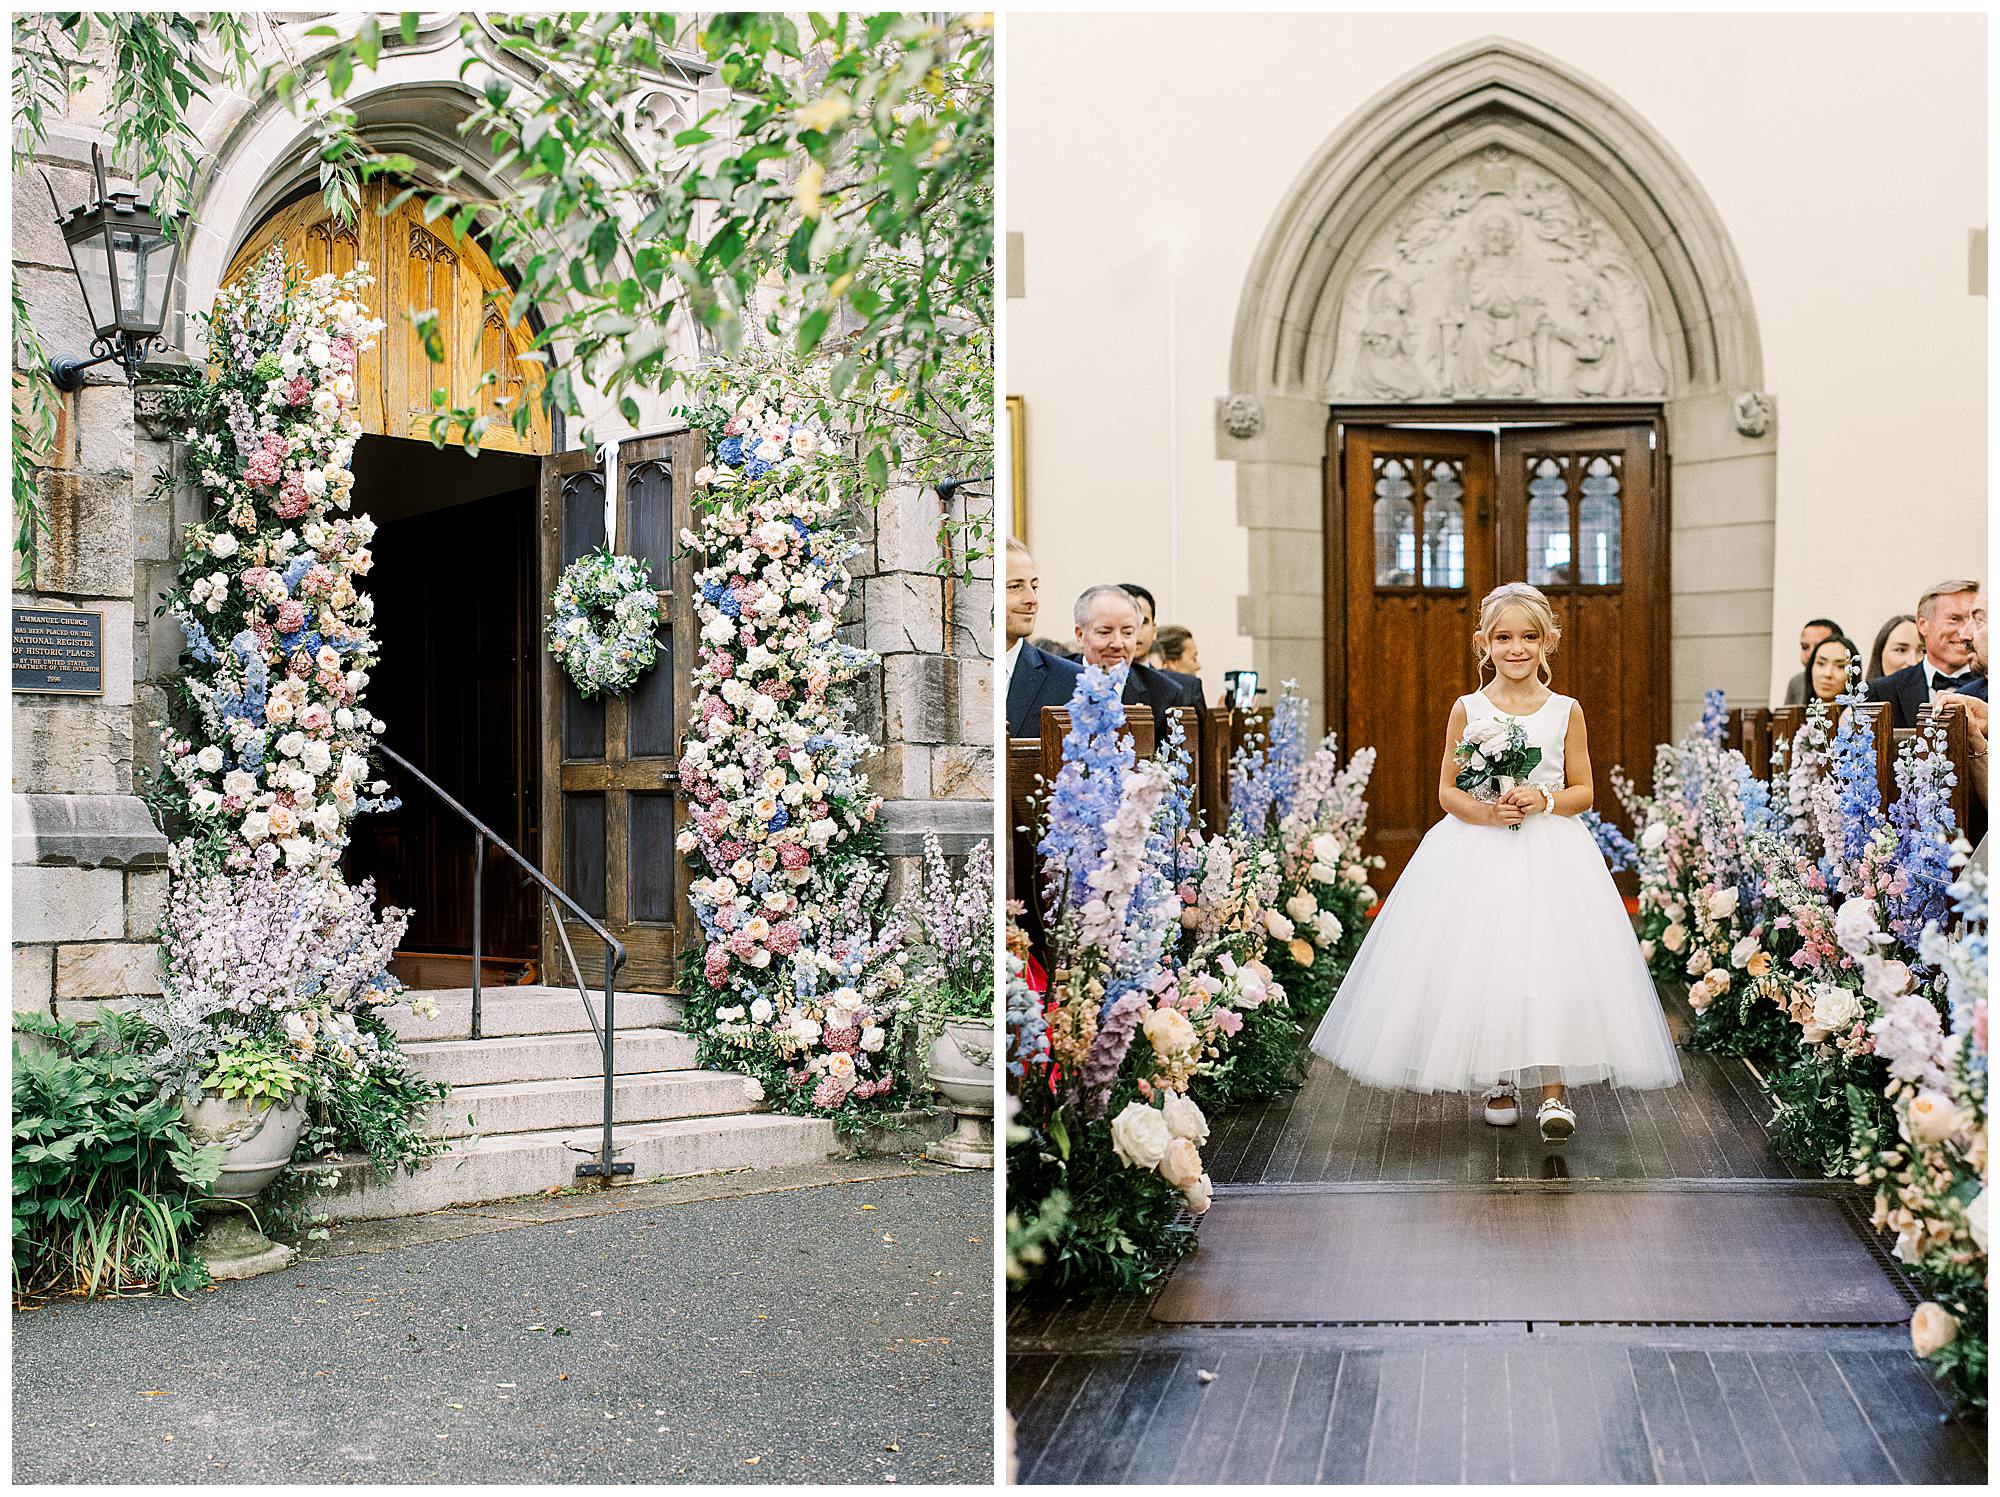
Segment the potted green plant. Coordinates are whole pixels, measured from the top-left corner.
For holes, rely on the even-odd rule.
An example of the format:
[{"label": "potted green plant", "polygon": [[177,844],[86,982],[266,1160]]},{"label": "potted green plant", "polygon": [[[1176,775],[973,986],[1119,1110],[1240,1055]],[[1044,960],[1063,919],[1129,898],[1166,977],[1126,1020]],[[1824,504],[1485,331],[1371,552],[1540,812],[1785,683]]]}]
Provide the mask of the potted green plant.
[{"label": "potted green plant", "polygon": [[204,1206],[209,1222],[197,1247],[215,1280],[242,1278],[288,1265],[295,1251],[264,1238],[247,1203],[278,1177],[291,1159],[303,1127],[307,1074],[283,1050],[249,1035],[238,1035],[225,1043],[201,1078],[199,1094],[188,1099],[182,1109],[187,1131],[196,1145],[220,1145],[227,1151]]},{"label": "potted green plant", "polygon": [[922,955],[916,980],[919,1036],[930,1086],[957,1117],[956,1131],[926,1148],[928,1158],[965,1168],[993,1168],[994,1062],[997,1040],[991,924],[992,870],[991,843],[980,841],[966,857],[962,874],[952,875],[935,836],[927,837],[924,876],[911,906]]}]

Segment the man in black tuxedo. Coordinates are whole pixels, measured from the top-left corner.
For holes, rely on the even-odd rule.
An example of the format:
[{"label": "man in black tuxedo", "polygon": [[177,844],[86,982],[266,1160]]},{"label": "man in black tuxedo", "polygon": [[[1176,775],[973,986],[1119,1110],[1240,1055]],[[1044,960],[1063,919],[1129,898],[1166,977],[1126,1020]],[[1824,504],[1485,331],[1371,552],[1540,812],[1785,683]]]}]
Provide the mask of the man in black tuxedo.
[{"label": "man in black tuxedo", "polygon": [[1941,693],[1953,692],[1982,701],[1988,696],[1983,661],[1976,670],[1972,668],[1976,627],[1983,628],[1984,608],[1983,590],[1977,581],[1954,578],[1931,587],[1918,603],[1916,617],[1924,654],[1913,666],[1867,683],[1867,700],[1891,703],[1894,728],[1915,728],[1919,710],[1933,702]]},{"label": "man in black tuxedo", "polygon": [[[1133,597],[1141,613],[1140,635],[1133,657],[1135,663],[1146,664],[1154,654],[1157,641],[1157,603],[1149,590],[1138,584],[1125,583],[1119,585]],[[1185,692],[1192,691],[1192,701],[1187,704],[1206,709],[1205,694],[1199,677],[1162,666],[1148,666],[1170,677]]]},{"label": "man in black tuxedo", "polygon": [[1007,731],[1010,738],[1040,738],[1040,714],[1043,706],[1066,706],[1073,695],[1082,669],[1076,663],[1044,652],[1030,642],[1038,613],[1039,580],[1030,551],[1018,539],[1008,538],[1005,627],[1007,647],[1002,663],[1006,674]]},{"label": "man in black tuxedo", "polygon": [[1140,606],[1124,588],[1107,584],[1088,588],[1077,600],[1073,613],[1079,648],[1085,663],[1107,669],[1131,662],[1121,699],[1127,704],[1151,706],[1158,730],[1164,732],[1166,708],[1201,705],[1198,683],[1191,689],[1186,679],[1138,663],[1136,654],[1141,628]]}]

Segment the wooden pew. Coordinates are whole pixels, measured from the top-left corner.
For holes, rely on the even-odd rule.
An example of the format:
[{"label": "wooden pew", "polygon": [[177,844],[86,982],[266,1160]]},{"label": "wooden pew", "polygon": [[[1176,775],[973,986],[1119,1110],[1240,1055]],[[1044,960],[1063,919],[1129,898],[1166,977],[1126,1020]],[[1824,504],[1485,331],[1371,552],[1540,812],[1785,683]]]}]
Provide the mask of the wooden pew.
[{"label": "wooden pew", "polygon": [[[1988,823],[1987,810],[1983,800],[1973,794],[1970,727],[1969,719],[1962,708],[1952,704],[1936,717],[1944,733],[1946,754],[1955,770],[1955,783],[1951,790],[1950,803],[1956,824],[1974,844],[1985,834]],[[1932,709],[1927,706],[1919,710],[1919,732],[1928,727],[1932,718]]]},{"label": "wooden pew", "polygon": [[1768,779],[1770,767],[1771,731],[1771,710],[1763,707],[1742,708],[1739,748],[1754,775],[1760,779]]},{"label": "wooden pew", "polygon": [[1006,744],[1005,777],[1008,812],[1006,847],[1006,897],[1024,904],[1023,924],[1039,957],[1046,956],[1042,946],[1036,848],[1040,836],[1042,819],[1041,800],[1044,791],[1038,779],[1041,768],[1041,745],[1039,739],[1009,739]]}]

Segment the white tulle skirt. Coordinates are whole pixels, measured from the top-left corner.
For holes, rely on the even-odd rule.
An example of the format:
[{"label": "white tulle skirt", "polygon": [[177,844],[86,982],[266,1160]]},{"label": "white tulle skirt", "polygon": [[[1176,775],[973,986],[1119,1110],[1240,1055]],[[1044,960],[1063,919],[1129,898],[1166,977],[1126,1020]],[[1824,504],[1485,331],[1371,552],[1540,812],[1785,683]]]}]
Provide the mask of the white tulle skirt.
[{"label": "white tulle skirt", "polygon": [[1682,1079],[1675,1047],[1622,899],[1590,831],[1574,817],[1537,814],[1516,830],[1476,826],[1448,814],[1429,830],[1378,913],[1310,1048],[1364,1084],[1418,1091],[1476,1091],[1507,1079],[1524,1088],[1601,1082],[1636,1089],[1665,1088]]}]

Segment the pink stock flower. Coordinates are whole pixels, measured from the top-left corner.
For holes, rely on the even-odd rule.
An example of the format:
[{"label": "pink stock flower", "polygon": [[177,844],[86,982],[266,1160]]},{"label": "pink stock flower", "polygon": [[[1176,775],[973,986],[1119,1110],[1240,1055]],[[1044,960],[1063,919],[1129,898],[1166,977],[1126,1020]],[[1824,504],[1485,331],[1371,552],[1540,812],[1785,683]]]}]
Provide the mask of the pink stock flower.
[{"label": "pink stock flower", "polygon": [[836,1076],[829,1075],[820,1082],[813,1095],[813,1102],[816,1107],[829,1110],[839,1107],[853,1089],[851,1084]]},{"label": "pink stock flower", "polygon": [[274,512],[279,519],[294,519],[304,515],[309,505],[309,495],[295,476],[288,476],[281,489],[279,497],[274,507]]},{"label": "pink stock flower", "polygon": [[304,628],[306,613],[304,605],[296,600],[288,600],[279,606],[276,621],[276,631],[285,634],[297,633]]},{"label": "pink stock flower", "polygon": [[787,920],[774,926],[766,943],[775,954],[783,956],[792,954],[798,950],[801,939],[798,927]]}]

